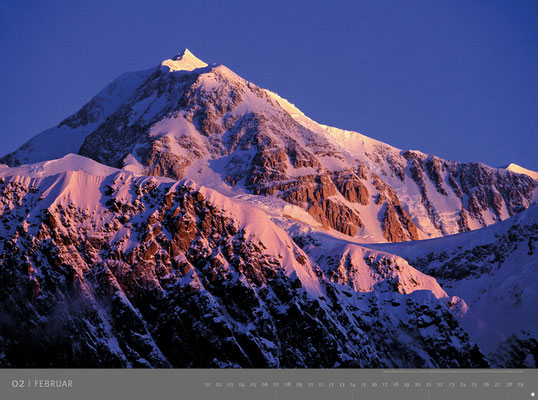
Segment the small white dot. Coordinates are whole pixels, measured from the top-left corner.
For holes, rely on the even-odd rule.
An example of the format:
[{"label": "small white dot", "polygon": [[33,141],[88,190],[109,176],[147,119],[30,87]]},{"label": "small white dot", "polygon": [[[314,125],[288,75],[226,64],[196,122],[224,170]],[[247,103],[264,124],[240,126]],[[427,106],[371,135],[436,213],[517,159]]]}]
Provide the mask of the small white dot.
[{"label": "small white dot", "polygon": [[531,397],[535,397],[535,392],[531,392]]}]

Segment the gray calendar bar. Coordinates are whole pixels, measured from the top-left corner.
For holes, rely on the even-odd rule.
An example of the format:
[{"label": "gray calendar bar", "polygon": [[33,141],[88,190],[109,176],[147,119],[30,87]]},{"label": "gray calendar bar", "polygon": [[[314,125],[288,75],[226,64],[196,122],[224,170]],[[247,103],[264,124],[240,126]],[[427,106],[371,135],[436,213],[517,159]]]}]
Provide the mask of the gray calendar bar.
[{"label": "gray calendar bar", "polygon": [[456,400],[472,399],[504,400],[533,399],[538,391],[538,373],[536,369],[528,370],[359,370],[355,369],[305,370],[261,370],[257,369],[241,370],[204,370],[196,369],[141,370],[80,369],[2,369],[0,373],[0,399],[34,399],[44,400],[81,399],[103,400],[110,399],[165,399],[274,400],[327,400],[391,399],[406,400]]}]

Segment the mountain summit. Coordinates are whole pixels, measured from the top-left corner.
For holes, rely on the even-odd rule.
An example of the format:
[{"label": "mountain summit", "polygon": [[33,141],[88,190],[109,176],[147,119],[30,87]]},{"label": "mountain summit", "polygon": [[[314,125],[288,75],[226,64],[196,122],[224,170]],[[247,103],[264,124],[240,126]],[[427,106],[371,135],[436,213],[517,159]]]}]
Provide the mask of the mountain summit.
[{"label": "mountain summit", "polygon": [[199,59],[186,48],[170,59],[164,60],[161,64],[161,66],[169,68],[169,71],[192,71],[199,68],[203,68],[208,66],[208,64]]}]

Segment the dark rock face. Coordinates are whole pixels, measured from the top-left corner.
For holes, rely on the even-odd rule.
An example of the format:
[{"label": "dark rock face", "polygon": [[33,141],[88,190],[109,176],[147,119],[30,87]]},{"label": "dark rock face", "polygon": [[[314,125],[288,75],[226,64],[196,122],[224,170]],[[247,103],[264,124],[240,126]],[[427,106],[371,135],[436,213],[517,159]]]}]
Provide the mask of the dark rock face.
[{"label": "dark rock face", "polygon": [[397,242],[409,240],[417,240],[420,238],[416,227],[412,220],[403,208],[394,190],[380,179],[377,175],[372,174],[372,180],[374,185],[379,192],[376,202],[378,204],[386,204],[382,221],[382,227],[385,239],[390,242]]},{"label": "dark rock face", "polygon": [[[3,312],[0,321],[0,365],[7,367],[307,367],[423,367],[469,367],[487,365],[444,305],[434,296],[407,294],[395,282],[389,283],[390,271],[400,267],[392,261],[368,258],[368,265],[387,279],[378,289],[362,293],[336,283],[335,275],[327,276],[334,268],[330,261],[316,266],[302,250],[291,241],[284,247],[299,268],[306,268],[326,295],[317,296],[305,288],[309,283],[290,271],[290,264],[284,265],[282,255],[275,256],[261,238],[250,233],[249,225],[234,219],[208,199],[202,191],[185,185],[160,182],[149,178],[135,178],[120,172],[99,180],[99,208],[86,208],[73,201],[57,199],[48,207],[42,203],[46,191],[57,179],[19,183],[15,180],[0,183],[3,233],[0,243],[0,302]],[[399,338],[402,330],[415,339],[412,346],[404,346]],[[85,173],[77,172],[63,177],[67,186]],[[124,193],[131,193],[133,197],[127,201]],[[351,271],[355,268],[348,263],[345,267]],[[432,327],[424,332],[417,327]]]},{"label": "dark rock face", "polygon": [[369,205],[369,193],[365,185],[361,181],[358,175],[352,172],[341,171],[333,172],[333,181],[338,190],[344,197],[344,198],[350,202],[365,205]]},{"label": "dark rock face", "polygon": [[128,117],[129,108],[123,106],[120,110],[111,116],[93,133],[86,138],[79,152],[80,154],[105,164],[117,167],[121,167],[123,158],[129,154],[118,149],[130,149],[139,141],[143,139],[146,127],[136,124],[130,124]]},{"label": "dark rock face", "polygon": [[471,163],[469,164],[460,164],[458,170],[459,180],[463,193],[469,195],[469,203],[473,205],[473,212],[476,214],[488,207],[492,207],[496,214],[500,215],[503,202],[506,206],[510,216],[528,207],[524,199],[528,198],[536,187],[537,183],[531,178],[525,175],[508,173],[489,168],[477,163]]},{"label": "dark rock face", "polygon": [[443,165],[443,161],[437,157],[433,156],[427,159],[425,163],[425,168],[430,179],[434,184],[438,192],[443,195],[447,197],[447,193],[443,185],[442,174],[445,170],[445,166]]},{"label": "dark rock face", "polygon": [[[421,153],[408,151],[402,154],[407,159],[412,178],[419,187],[423,203],[433,223],[443,234],[446,230],[439,221],[439,216],[428,194],[426,186],[426,176],[425,171],[438,192],[442,195],[448,196],[447,185],[451,188],[458,198],[462,199],[462,211],[458,220],[459,233],[469,230],[469,216],[485,225],[484,214],[489,209],[494,210],[496,220],[502,220],[502,213],[505,206],[509,216],[526,208],[532,204],[533,193],[537,185],[536,181],[528,176],[495,169],[479,163],[459,163],[446,161],[434,156],[427,156]],[[444,173],[446,177],[446,182],[441,178]]]},{"label": "dark rock face", "polygon": [[[439,216],[434,206],[430,200],[426,186],[426,177],[424,170],[425,155],[417,152],[408,151],[404,153],[404,157],[408,160],[409,169],[411,174],[411,177],[418,187],[421,195],[421,200],[434,227],[440,231],[444,231],[439,221]],[[435,169],[436,173],[431,175],[437,176],[439,169]]]},{"label": "dark rock face", "polygon": [[309,176],[301,178],[294,182],[276,186],[276,189],[283,193],[279,196],[286,201],[304,208],[315,218],[325,226],[329,227],[351,236],[355,235],[359,227],[363,226],[358,213],[350,208],[342,202],[328,198],[336,194],[336,187],[328,176],[323,175],[321,176]]},{"label": "dark rock face", "polygon": [[399,220],[398,215],[392,203],[388,203],[384,216],[383,221],[383,227],[386,239],[390,242],[396,242],[405,241],[406,237],[404,230]]},{"label": "dark rock face", "polygon": [[198,75],[190,73],[165,73],[158,68],[135,92],[130,100],[122,105],[92,132],[85,139],[79,151],[80,154],[105,164],[121,168],[125,158],[137,145],[142,148],[139,155],[145,164],[150,166],[147,174],[167,176],[180,179],[184,169],[189,163],[175,155],[169,150],[174,146],[165,139],[152,138],[149,134],[151,126],[165,115],[169,115],[173,109],[169,107],[161,110],[160,114],[148,119],[140,117],[136,118],[134,108],[136,104],[147,101],[156,96],[157,98],[164,97],[171,103],[185,103],[189,100],[184,98],[196,87]]}]

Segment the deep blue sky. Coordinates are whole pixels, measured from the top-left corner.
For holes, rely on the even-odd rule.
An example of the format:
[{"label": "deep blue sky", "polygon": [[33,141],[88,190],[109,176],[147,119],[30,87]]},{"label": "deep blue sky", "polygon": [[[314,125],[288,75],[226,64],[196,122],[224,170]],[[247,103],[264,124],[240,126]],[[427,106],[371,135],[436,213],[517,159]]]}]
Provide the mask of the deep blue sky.
[{"label": "deep blue sky", "polygon": [[186,47],[204,61],[222,63],[250,81],[274,91],[293,102],[309,116],[319,122],[360,132],[403,149],[416,149],[458,161],[480,161],[495,166],[513,162],[538,171],[538,2],[534,0],[452,0],[287,1],[121,0],[0,0],[0,155],[16,148],[33,135],[56,124],[77,110],[108,83],[123,72],[149,68]]}]

